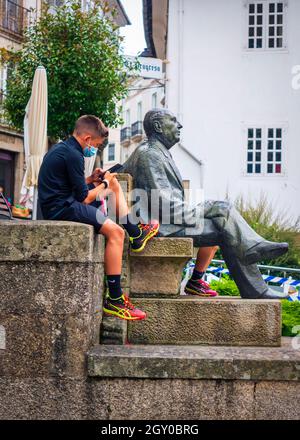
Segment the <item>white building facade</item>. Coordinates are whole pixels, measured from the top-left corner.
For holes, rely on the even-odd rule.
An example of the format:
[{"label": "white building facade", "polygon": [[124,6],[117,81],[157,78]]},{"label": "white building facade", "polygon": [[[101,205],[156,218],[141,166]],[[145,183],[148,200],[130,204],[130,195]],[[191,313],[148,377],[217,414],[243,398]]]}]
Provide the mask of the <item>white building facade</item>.
[{"label": "white building facade", "polygon": [[[278,209],[289,213],[292,219],[300,215],[299,197],[300,193],[300,22],[300,0],[277,1],[215,0],[169,0],[168,16],[166,106],[177,115],[183,125],[181,145],[204,163],[204,190],[206,199],[224,199],[227,194],[232,201],[242,194],[246,200],[258,200],[263,192]],[[184,179],[189,180],[192,188],[198,188],[201,182],[199,163],[187,155],[180,144],[171,151]]]},{"label": "white building facade", "polygon": [[108,147],[104,150],[103,157],[103,166],[106,170],[117,163],[124,163],[139,144],[143,140],[145,136],[143,128],[143,120],[145,115],[150,109],[164,106],[165,89],[163,80],[141,78],[137,78],[130,84],[127,98],[123,100],[122,104],[123,120],[124,124],[116,129],[110,130],[109,143]]}]

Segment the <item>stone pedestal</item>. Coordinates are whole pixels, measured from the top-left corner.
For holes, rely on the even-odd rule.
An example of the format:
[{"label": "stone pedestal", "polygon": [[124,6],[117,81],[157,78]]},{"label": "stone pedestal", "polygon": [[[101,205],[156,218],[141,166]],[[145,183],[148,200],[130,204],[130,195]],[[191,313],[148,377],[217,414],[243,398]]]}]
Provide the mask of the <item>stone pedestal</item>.
[{"label": "stone pedestal", "polygon": [[153,297],[178,297],[180,293],[180,286],[183,268],[188,260],[192,258],[193,254],[193,243],[192,239],[186,238],[155,238],[149,242],[144,250],[140,253],[131,252],[130,257],[130,275],[131,273],[130,293],[132,298]]}]

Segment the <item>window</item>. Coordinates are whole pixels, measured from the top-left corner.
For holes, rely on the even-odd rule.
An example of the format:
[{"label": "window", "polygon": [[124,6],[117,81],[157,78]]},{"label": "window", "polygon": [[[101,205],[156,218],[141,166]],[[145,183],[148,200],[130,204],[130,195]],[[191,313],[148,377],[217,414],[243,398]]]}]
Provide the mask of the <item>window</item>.
[{"label": "window", "polygon": [[282,165],[282,129],[268,128],[267,143],[268,143],[267,150],[267,174],[281,173]]},{"label": "window", "polygon": [[249,7],[249,14],[248,37],[248,49],[259,48],[263,48],[263,32],[264,18],[263,13],[264,3],[250,3],[248,7]]},{"label": "window", "polygon": [[112,143],[108,145],[108,161],[115,161],[115,145],[116,144]]},{"label": "window", "polygon": [[246,170],[247,174],[258,174],[263,175],[278,174],[282,174],[282,158],[283,136],[283,128],[260,128],[254,127],[252,128],[248,128],[247,133],[247,161]]},{"label": "window", "polygon": [[130,113],[130,109],[127,109],[125,115],[125,117],[126,127],[130,127],[131,123]]},{"label": "window", "polygon": [[64,2],[64,0],[47,0],[47,3],[51,6],[59,7],[63,6]]},{"label": "window", "polygon": [[10,31],[18,34],[22,34],[23,29],[24,25],[27,20],[30,11],[23,7],[21,0],[6,0],[4,1],[0,1],[0,8],[1,12],[0,17],[0,26]]},{"label": "window", "polygon": [[268,14],[268,24],[267,39],[268,37],[267,46],[269,48],[283,48],[283,25],[284,21],[283,8],[283,2],[273,2],[268,5],[269,9]]},{"label": "window", "polygon": [[248,41],[247,45],[248,49],[281,49],[285,48],[285,11],[285,4],[281,1],[272,1],[268,0],[266,1],[251,1],[247,3],[248,13]]},{"label": "window", "polygon": [[0,150],[0,185],[3,189],[3,194],[4,192],[5,197],[10,199],[13,201],[14,192],[15,158],[15,154],[5,150]]},{"label": "window", "polygon": [[157,94],[156,92],[152,94],[152,109],[157,108]]},{"label": "window", "polygon": [[82,11],[87,12],[89,12],[94,6],[94,1],[92,0],[81,0],[81,3]]},{"label": "window", "polygon": [[4,96],[6,91],[7,71],[7,67],[4,67],[0,68],[0,104],[3,103]]},{"label": "window", "polygon": [[262,145],[262,130],[259,128],[254,129],[249,127],[248,131],[248,135],[247,158],[247,173],[251,174],[252,173],[257,173],[257,174],[261,173],[262,167],[262,151],[261,153]]},{"label": "window", "polygon": [[142,102],[138,102],[137,109],[137,121],[142,121]]}]

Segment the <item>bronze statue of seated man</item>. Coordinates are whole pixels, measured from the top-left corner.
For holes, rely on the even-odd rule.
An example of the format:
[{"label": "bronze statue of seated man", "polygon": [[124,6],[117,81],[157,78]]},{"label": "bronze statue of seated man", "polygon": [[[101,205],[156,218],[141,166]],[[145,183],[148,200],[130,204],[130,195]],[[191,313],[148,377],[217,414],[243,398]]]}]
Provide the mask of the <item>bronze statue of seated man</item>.
[{"label": "bronze statue of seated man", "polygon": [[[189,206],[184,200],[184,189],[181,175],[169,151],[180,139],[180,131],[182,126],[171,112],[165,109],[155,109],[148,112],[144,119],[144,128],[147,138],[141,145],[140,144],[125,163],[122,171],[133,175],[134,187],[146,191],[148,195],[148,201],[151,201],[151,191],[155,190],[161,200],[159,206],[160,236],[192,237],[196,247],[219,246],[230,273],[239,288],[241,297],[246,298],[274,299],[286,297],[283,293],[272,291],[264,281],[256,263],[263,260],[277,257],[288,251],[288,243],[276,243],[267,241],[253,230],[230,202],[209,200],[204,201],[195,206]],[[140,206],[140,214],[146,223],[151,216],[151,202]],[[162,208],[164,201],[170,204],[170,215],[167,223],[164,222]],[[178,223],[178,217],[184,220]]]}]

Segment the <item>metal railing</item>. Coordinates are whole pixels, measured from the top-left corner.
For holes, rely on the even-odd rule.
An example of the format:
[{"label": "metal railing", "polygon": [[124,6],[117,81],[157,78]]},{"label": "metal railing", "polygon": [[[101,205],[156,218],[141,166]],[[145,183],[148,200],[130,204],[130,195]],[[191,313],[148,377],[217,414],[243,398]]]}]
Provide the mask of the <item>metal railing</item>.
[{"label": "metal railing", "polygon": [[[277,266],[259,265],[258,263],[257,267],[260,269],[263,269],[269,276],[271,273],[272,272],[281,272],[283,273],[283,277],[285,277],[290,273],[296,273],[300,274],[300,268],[290,268]],[[220,264],[222,266],[226,264],[224,260],[220,260],[214,259],[213,258],[212,263]]]},{"label": "metal railing", "polygon": [[120,135],[121,142],[127,141],[130,140],[131,136],[131,127],[126,127],[122,129]]},{"label": "metal railing", "polygon": [[134,123],[133,123],[131,127],[131,136],[133,137],[138,135],[142,135],[143,133],[143,125],[142,121],[138,121]]},{"label": "metal railing", "polygon": [[25,28],[30,24],[32,18],[32,11],[18,4],[17,0],[14,1],[10,0],[0,0],[0,28],[17,35],[22,36]]},{"label": "metal railing", "polygon": [[[256,265],[262,272],[263,278],[267,284],[272,283],[276,283],[282,285],[283,283],[287,283],[293,286],[300,286],[300,268],[292,268],[276,266],[262,265]],[[229,270],[223,267],[227,265],[224,260],[213,259],[211,264],[217,264],[216,271],[212,265],[206,271],[211,272],[216,276],[221,278],[223,274],[230,274]]]}]

